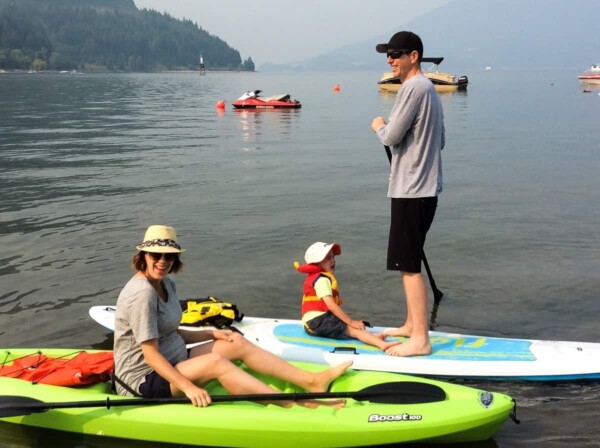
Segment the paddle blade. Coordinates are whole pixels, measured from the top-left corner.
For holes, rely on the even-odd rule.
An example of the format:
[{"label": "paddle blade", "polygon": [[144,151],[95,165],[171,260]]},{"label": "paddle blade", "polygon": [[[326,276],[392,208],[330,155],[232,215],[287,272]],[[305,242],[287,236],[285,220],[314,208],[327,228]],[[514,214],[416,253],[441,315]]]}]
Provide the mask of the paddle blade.
[{"label": "paddle blade", "polygon": [[433,290],[434,296],[434,303],[439,305],[439,304],[444,297],[444,293],[438,289],[434,289],[436,290]]},{"label": "paddle blade", "polygon": [[351,398],[361,401],[367,400],[374,403],[397,404],[412,404],[444,401],[446,398],[446,392],[439,386],[427,383],[415,382],[410,382],[392,382],[379,384],[367,387],[359,391],[355,392]]},{"label": "paddle blade", "polygon": [[40,413],[49,410],[49,407],[44,402],[27,397],[15,396],[2,396],[0,403],[0,418],[3,418],[28,415],[34,413]]}]

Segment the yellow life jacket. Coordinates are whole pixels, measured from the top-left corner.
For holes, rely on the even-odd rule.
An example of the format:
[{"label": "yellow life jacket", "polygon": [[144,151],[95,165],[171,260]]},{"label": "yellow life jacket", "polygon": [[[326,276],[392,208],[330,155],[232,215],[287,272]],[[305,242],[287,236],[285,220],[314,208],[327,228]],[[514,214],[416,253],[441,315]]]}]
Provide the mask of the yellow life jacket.
[{"label": "yellow life jacket", "polygon": [[183,313],[180,323],[183,325],[204,326],[213,326],[217,328],[229,327],[235,321],[241,321],[244,315],[240,312],[235,304],[221,301],[214,297],[210,296],[206,298],[191,299],[180,301]]}]

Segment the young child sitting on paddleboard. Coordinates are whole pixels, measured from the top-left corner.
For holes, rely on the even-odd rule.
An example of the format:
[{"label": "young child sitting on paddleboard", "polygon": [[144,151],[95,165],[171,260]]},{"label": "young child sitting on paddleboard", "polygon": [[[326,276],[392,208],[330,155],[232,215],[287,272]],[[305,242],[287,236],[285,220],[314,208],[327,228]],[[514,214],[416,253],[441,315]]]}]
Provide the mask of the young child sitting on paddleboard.
[{"label": "young child sitting on paddleboard", "polygon": [[339,297],[338,284],[334,276],[336,263],[335,256],[341,254],[341,246],[337,243],[314,242],[307,250],[305,254],[306,264],[301,265],[296,261],[293,266],[301,273],[308,274],[304,284],[304,289],[302,303],[302,319],[305,331],[311,335],[336,339],[355,338],[367,344],[375,346],[384,351],[401,342],[385,342],[386,335],[369,333],[365,328],[364,322],[352,319],[340,306],[344,303]]}]

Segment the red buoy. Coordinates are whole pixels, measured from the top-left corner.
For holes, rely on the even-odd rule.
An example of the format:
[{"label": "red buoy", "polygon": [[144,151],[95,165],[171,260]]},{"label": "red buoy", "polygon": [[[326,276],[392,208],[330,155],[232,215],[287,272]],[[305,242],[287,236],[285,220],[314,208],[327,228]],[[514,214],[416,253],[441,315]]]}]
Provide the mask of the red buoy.
[{"label": "red buoy", "polygon": [[217,109],[225,109],[225,102],[223,100],[219,100],[216,104]]},{"label": "red buoy", "polygon": [[337,84],[336,84],[333,89],[335,92],[339,92],[340,90],[340,86]]}]

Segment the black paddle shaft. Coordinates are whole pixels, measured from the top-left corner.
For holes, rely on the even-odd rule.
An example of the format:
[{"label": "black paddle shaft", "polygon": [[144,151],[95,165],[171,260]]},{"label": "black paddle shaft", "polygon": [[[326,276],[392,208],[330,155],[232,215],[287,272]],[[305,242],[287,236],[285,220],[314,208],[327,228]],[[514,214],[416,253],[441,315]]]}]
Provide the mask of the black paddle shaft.
[{"label": "black paddle shaft", "polygon": [[[432,274],[424,250],[423,252],[423,261],[427,274],[434,296],[434,304],[439,304],[444,296],[443,292],[437,288],[435,281]],[[388,158],[390,165],[392,160],[392,155],[390,147],[386,145],[384,145],[385,150]]]},{"label": "black paddle shaft", "polygon": [[[342,392],[304,392],[261,394],[229,395],[216,395],[211,397],[213,403],[245,401],[291,401],[321,399],[335,399],[348,398],[360,401],[369,401],[374,403],[393,404],[411,404],[437,402],[445,400],[446,394],[442,388],[436,385],[427,383],[404,381],[406,382],[396,382],[382,383],[370,386],[358,391]],[[159,398],[153,399],[143,398],[121,399],[112,400],[108,397],[104,400],[69,402],[44,402],[30,397],[14,396],[0,396],[0,418],[28,415],[34,413],[42,413],[52,409],[101,407],[136,406],[189,403],[188,398]]]}]

